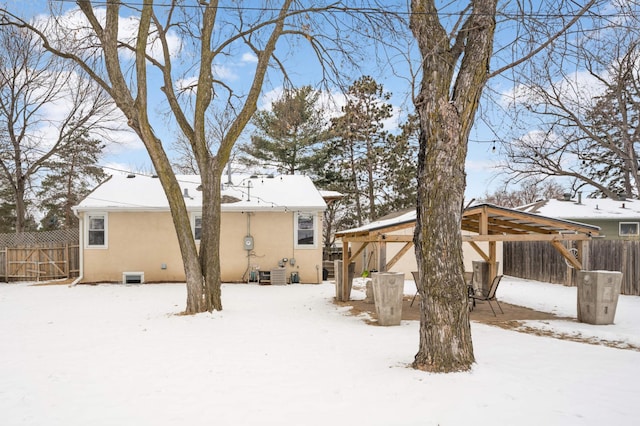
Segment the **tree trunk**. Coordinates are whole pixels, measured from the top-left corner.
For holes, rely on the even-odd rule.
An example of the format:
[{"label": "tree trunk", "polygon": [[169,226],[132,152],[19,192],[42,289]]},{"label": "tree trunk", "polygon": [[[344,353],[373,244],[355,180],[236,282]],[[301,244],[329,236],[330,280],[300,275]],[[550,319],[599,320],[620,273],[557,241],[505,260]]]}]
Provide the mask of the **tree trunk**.
[{"label": "tree trunk", "polygon": [[204,276],[198,260],[198,253],[192,231],[190,216],[184,201],[183,193],[160,141],[154,134],[143,109],[136,111],[125,109],[131,116],[137,115],[142,117],[137,120],[129,120],[130,127],[136,131],[145,145],[167,198],[179,245],[182,260],[185,272],[185,278],[187,290],[187,304],[184,314],[193,314],[212,310],[205,297]]},{"label": "tree trunk", "polygon": [[420,149],[418,169],[418,204],[416,229],[414,234],[417,262],[420,273],[421,317],[419,351],[415,357],[414,366],[419,369],[438,372],[467,370],[474,361],[473,349],[469,325],[467,293],[462,255],[462,242],[460,237],[461,213],[465,184],[464,162],[466,154],[466,144],[461,144],[455,108],[445,100],[437,110],[429,113],[428,117],[435,122],[450,124],[446,126],[430,126],[431,133],[422,132],[420,136]]},{"label": "tree trunk", "polygon": [[205,302],[209,310],[222,310],[221,291],[220,246],[219,242],[221,218],[221,178],[224,168],[224,164],[220,165],[215,159],[211,159],[208,166],[200,170],[202,185],[203,198],[209,201],[202,206],[202,234],[200,244],[200,265],[204,275],[204,286]]},{"label": "tree trunk", "polygon": [[414,241],[420,278],[418,288],[422,298],[419,349],[413,364],[415,368],[435,372],[467,371],[474,362],[474,358],[468,314],[468,300],[462,255],[461,222],[465,185],[465,164],[468,137],[483,88],[487,80],[495,26],[496,0],[479,0],[472,3],[473,7],[459,31],[452,40],[440,23],[434,0],[412,0],[411,27],[420,49],[423,60],[422,81],[419,94],[415,101],[416,109],[420,119],[417,218]]},{"label": "tree trunk", "polygon": [[15,212],[16,216],[15,225],[15,233],[21,233],[25,231],[26,216],[25,193],[25,180],[21,173],[21,169],[16,169],[16,174],[15,203]]}]

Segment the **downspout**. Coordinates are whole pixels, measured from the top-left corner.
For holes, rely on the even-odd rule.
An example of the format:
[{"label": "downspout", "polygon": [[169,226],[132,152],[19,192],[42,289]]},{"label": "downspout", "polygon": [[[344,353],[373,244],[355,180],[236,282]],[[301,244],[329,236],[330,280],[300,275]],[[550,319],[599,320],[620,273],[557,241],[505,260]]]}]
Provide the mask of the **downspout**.
[{"label": "downspout", "polygon": [[[242,277],[243,282],[244,281],[246,277],[247,284],[250,280],[251,278],[252,267],[251,269],[251,254],[252,250],[247,250],[245,246],[245,248],[247,257],[247,264],[245,272]],[[251,222],[250,217],[252,213],[250,211],[246,212],[247,216],[247,228],[246,235],[247,237],[251,236]],[[258,281],[259,283],[259,279],[258,277]]]},{"label": "downspout", "polygon": [[84,250],[84,234],[83,230],[84,226],[84,221],[78,213],[77,209],[73,209],[73,213],[79,220],[79,276],[69,286],[74,286],[78,284],[83,278],[84,268],[84,262],[83,258]]}]

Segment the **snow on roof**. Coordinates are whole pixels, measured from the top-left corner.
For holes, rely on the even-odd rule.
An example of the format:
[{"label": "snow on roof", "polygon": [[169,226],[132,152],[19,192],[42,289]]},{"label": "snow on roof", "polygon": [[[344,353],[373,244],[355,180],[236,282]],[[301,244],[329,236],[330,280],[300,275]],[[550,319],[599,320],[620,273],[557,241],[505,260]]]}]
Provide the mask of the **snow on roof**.
[{"label": "snow on roof", "polygon": [[344,198],[344,194],[341,193],[337,191],[329,190],[319,190],[320,193],[322,197],[326,200],[334,200]]},{"label": "snow on roof", "polygon": [[539,214],[547,217],[578,220],[591,219],[616,220],[633,219],[637,220],[640,216],[640,201],[628,199],[623,200],[582,198],[579,203],[577,199],[566,200],[552,199],[539,201],[534,203],[519,207],[516,209],[527,212]]},{"label": "snow on roof", "polygon": [[370,231],[374,230],[407,223],[416,222],[416,211],[417,210],[413,209],[409,211],[402,214],[384,218],[359,227],[337,232],[338,235],[346,233],[356,233]]},{"label": "snow on roof", "polygon": [[[272,211],[299,210],[325,210],[327,205],[309,177],[300,175],[262,176],[235,175],[231,184],[225,183],[222,189],[222,211],[253,211],[268,210]],[[159,179],[155,177],[137,175],[133,176],[114,175],[100,185],[75,207],[76,211],[93,210],[168,210],[168,202]],[[199,175],[176,175],[188,210],[201,210],[202,194],[198,188],[201,182]]]}]

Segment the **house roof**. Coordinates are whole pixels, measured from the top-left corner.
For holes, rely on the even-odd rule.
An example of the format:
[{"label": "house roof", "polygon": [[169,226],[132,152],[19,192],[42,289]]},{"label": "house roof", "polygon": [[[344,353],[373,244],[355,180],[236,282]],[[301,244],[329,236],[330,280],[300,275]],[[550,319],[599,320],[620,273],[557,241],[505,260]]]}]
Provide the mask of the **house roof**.
[{"label": "house roof", "polygon": [[[479,204],[466,208],[463,213],[462,224],[462,230],[480,234],[501,236],[501,240],[518,239],[525,236],[530,240],[536,235],[540,235],[539,239],[546,239],[554,235],[568,232],[589,235],[598,235],[600,228],[596,226],[555,218],[548,217],[537,214],[497,206],[489,204]],[[406,213],[393,217],[372,222],[364,226],[335,233],[337,237],[350,238],[374,234],[381,234],[395,230],[414,226],[416,219],[416,211],[412,209]]]},{"label": "house roof", "polygon": [[[321,211],[326,209],[326,203],[309,177],[300,175],[261,176],[235,175],[231,184],[223,183],[221,211]],[[98,210],[109,211],[125,211],[129,210],[150,211],[169,210],[168,202],[159,179],[155,177],[136,175],[114,175],[100,185],[75,207],[76,211]],[[201,210],[202,194],[198,189],[200,185],[200,177],[196,175],[178,175],[177,178],[184,196],[185,203],[188,210]]]},{"label": "house roof", "polygon": [[319,190],[320,193],[324,200],[328,203],[339,200],[345,197],[344,194],[341,193],[337,191],[327,190]]},{"label": "house roof", "polygon": [[623,200],[582,198],[578,200],[574,199],[554,199],[542,200],[523,206],[517,208],[516,210],[543,215],[549,217],[579,220],[591,220],[595,219],[604,220],[620,220],[631,219],[638,220],[640,217],[640,201],[628,199]]}]

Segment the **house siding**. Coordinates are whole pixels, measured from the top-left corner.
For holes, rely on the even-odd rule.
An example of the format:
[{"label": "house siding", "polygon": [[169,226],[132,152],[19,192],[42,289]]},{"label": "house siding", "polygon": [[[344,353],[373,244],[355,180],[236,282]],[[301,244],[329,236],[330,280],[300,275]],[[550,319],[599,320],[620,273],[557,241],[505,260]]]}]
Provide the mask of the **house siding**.
[{"label": "house siding", "polygon": [[[170,214],[166,212],[108,212],[107,248],[84,248],[83,282],[122,282],[122,272],[143,272],[145,282],[183,282],[185,277],[177,239]],[[294,244],[294,212],[224,212],[221,217],[221,273],[223,282],[241,282],[247,279],[249,270],[255,265],[264,270],[275,268],[282,259],[287,258],[286,277],[290,277],[291,272],[297,272],[301,283],[321,283],[322,248],[321,239],[322,213],[316,211],[317,243],[315,248],[295,249]],[[248,233],[254,237],[254,248],[251,252],[244,249],[243,240]],[[288,261],[295,258],[294,266]]]},{"label": "house siding", "polygon": [[570,220],[600,227],[600,237],[607,240],[640,240],[640,236],[636,236],[632,237],[619,235],[619,224],[622,222],[640,222],[640,217],[638,218],[628,218],[617,220],[612,219],[604,220],[585,218],[566,218]]}]

